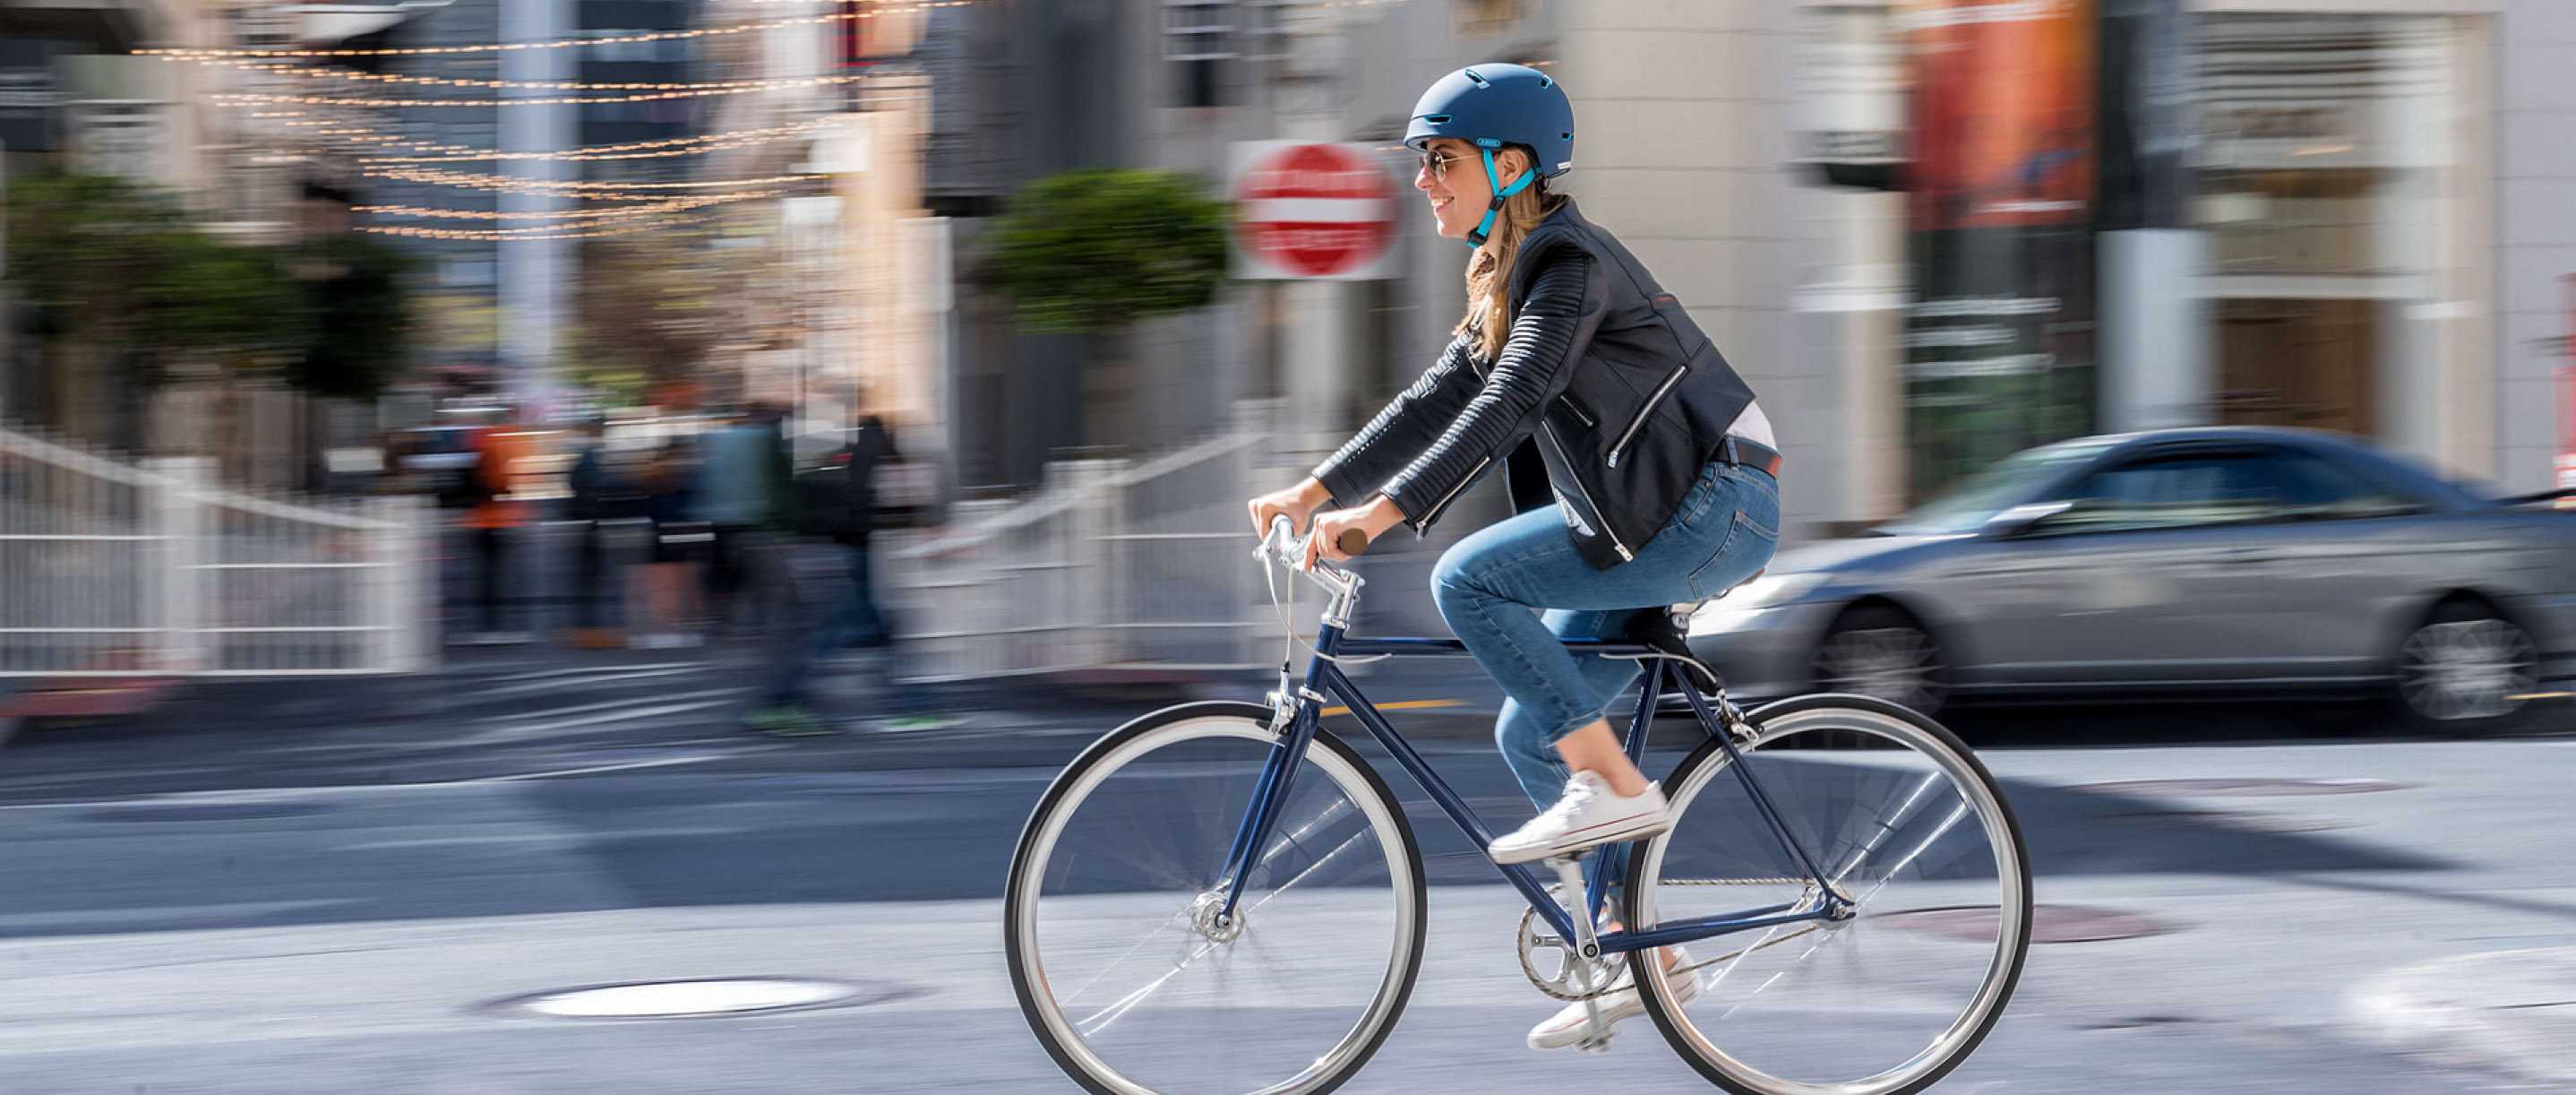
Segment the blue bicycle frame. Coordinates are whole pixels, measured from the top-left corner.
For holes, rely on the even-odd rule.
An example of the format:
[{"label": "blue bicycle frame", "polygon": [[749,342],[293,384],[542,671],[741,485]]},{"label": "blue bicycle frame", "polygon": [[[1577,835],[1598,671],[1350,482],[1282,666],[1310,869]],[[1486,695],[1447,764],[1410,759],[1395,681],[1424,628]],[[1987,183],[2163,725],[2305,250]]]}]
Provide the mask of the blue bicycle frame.
[{"label": "blue bicycle frame", "polygon": [[[1367,699],[1331,659],[1340,656],[1437,656],[1466,654],[1460,640],[1424,638],[1346,639],[1342,628],[1327,620],[1319,630],[1316,649],[1327,657],[1311,658],[1299,695],[1279,699],[1295,703],[1295,716],[1281,732],[1259,777],[1227,859],[1227,898],[1221,916],[1232,916],[1257,851],[1264,846],[1293,787],[1297,759],[1303,756],[1319,727],[1321,700],[1326,694],[1339,699],[1480,849],[1495,839],[1483,821]],[[1734,740],[1694,686],[1680,689],[1699,721],[1728,753],[1732,768],[1763,820],[1821,895],[1810,908],[1801,903],[1772,905],[1600,935],[1597,945],[1604,954],[1664,947],[1746,930],[1834,917],[1845,902],[1791,833],[1749,769]],[[1656,703],[1666,683],[1684,680],[1666,659],[1648,658],[1639,705],[1626,733],[1625,748],[1632,759],[1642,760]],[[1526,864],[1495,864],[1569,947],[1576,946],[1576,924]],[[1623,874],[1631,843],[1598,849],[1606,859],[1587,887],[1585,907],[1597,924],[1613,872]],[[1566,646],[1577,653],[1630,657],[1658,653],[1648,646],[1604,640],[1571,639]]]}]

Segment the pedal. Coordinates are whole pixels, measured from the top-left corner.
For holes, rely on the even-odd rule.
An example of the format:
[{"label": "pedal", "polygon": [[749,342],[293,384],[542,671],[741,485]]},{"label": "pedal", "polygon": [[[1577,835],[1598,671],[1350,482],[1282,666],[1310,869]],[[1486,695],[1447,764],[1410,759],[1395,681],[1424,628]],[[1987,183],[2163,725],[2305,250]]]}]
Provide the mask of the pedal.
[{"label": "pedal", "polygon": [[1592,984],[1592,963],[1599,955],[1596,931],[1588,908],[1587,889],[1581,874],[1581,853],[1549,860],[1557,869],[1561,893],[1565,895],[1569,916],[1576,929],[1577,956],[1574,971],[1575,988],[1581,994],[1585,1014],[1586,1034],[1576,1047],[1586,1052],[1607,1052],[1611,1030],[1602,1019],[1597,992],[1608,986]]}]

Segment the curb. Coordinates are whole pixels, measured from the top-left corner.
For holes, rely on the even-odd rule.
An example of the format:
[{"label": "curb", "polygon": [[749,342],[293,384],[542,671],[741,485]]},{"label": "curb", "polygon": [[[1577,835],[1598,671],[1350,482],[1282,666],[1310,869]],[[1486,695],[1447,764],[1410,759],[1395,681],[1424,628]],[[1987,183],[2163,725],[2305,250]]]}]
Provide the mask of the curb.
[{"label": "curb", "polygon": [[2368,1036],[2443,1059],[2499,1069],[2545,1082],[2576,1082],[2576,946],[2469,954],[2396,970],[2364,984],[2354,993],[2348,1009],[2353,1020]]}]

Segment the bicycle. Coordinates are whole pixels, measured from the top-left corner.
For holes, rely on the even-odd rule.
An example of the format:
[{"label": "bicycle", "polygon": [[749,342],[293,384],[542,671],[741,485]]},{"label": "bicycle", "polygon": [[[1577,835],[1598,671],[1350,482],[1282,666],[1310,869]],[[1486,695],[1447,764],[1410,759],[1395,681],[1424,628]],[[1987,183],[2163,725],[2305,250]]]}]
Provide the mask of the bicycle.
[{"label": "bicycle", "polygon": [[[1642,762],[1658,698],[1675,684],[1706,736],[1663,781],[1675,824],[1662,836],[1593,851],[1603,859],[1587,883],[1573,858],[1554,860],[1555,892],[1527,864],[1495,867],[1530,905],[1515,936],[1523,977],[1554,999],[1588,1001],[1584,1050],[1607,1049],[1599,1008],[1624,962],[1664,1040],[1710,1082],[1739,1095],[1903,1095],[1930,1087],[1969,1055],[2003,1013],[2026,956],[2031,919],[2029,867],[2016,820],[1989,772],[1954,734],[1916,712],[1861,696],[1810,695],[1743,712],[1680,640],[1685,614],[1646,613],[1643,629],[1617,638],[1565,640],[1580,652],[1642,661],[1642,685],[1624,744]],[[1285,660],[1268,702],[1195,701],[1143,715],[1101,738],[1062,771],[1033,810],[1012,861],[1005,903],[1006,957],[1023,1015],[1058,1066],[1090,1092],[1326,1093],[1356,1075],[1392,1032],[1420,972],[1427,929],[1424,859],[1401,803],[1359,751],[1320,724],[1325,702],[1337,699],[1482,854],[1491,830],[1340,669],[1345,660],[1466,653],[1455,638],[1357,638],[1345,634],[1364,579],[1320,560],[1306,575],[1330,593],[1301,682]],[[1269,569],[1303,556],[1283,517],[1255,552]],[[1714,958],[1690,955],[1683,945],[1760,932]],[[1620,878],[1620,930],[1597,931],[1614,874]],[[1727,771],[1741,794],[1709,794]]]}]

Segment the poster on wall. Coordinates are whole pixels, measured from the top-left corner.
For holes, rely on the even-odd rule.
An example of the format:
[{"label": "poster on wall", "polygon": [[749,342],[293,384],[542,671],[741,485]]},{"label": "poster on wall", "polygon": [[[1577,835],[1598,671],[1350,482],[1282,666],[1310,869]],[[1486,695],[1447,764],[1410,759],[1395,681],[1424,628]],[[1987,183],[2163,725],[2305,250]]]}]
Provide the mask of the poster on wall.
[{"label": "poster on wall", "polygon": [[2095,427],[2095,302],[2093,226],[2097,173],[2097,13],[2094,0],[1902,0],[1897,17],[1907,45],[1910,76],[1909,256],[1915,292],[1906,320],[1906,399],[1912,498],[1922,500],[2020,449],[2089,432]]}]

